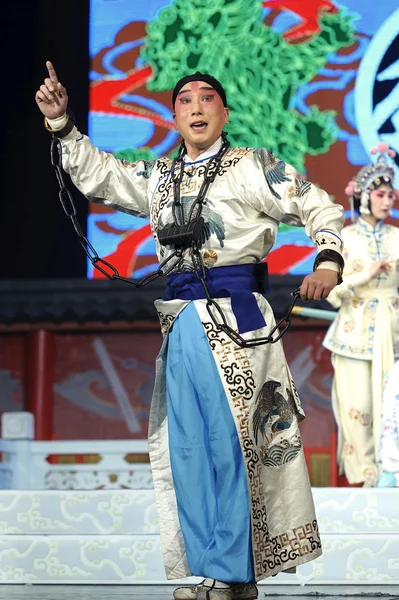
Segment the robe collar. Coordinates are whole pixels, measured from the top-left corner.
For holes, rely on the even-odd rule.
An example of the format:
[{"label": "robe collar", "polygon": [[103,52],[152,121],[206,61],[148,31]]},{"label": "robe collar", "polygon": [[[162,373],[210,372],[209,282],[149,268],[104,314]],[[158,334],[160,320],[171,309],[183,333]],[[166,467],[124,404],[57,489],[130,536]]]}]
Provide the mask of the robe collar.
[{"label": "robe collar", "polygon": [[384,226],[384,221],[381,220],[377,221],[376,226],[372,225],[367,222],[361,217],[359,217],[357,221],[358,226],[360,226],[362,230],[368,233],[380,233],[382,230]]}]

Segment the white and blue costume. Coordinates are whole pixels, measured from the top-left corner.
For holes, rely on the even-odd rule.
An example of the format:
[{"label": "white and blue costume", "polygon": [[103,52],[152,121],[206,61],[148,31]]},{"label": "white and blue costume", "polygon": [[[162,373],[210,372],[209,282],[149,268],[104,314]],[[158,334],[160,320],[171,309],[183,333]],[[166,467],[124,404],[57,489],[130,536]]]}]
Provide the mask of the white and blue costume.
[{"label": "white and blue costume", "polygon": [[[149,425],[149,446],[161,531],[161,542],[167,577],[172,579],[195,575],[231,582],[259,580],[316,558],[322,553],[311,492],[298,426],[303,411],[280,344],[241,349],[226,335],[217,330],[209,315],[188,250],[179,271],[170,276],[165,299],[156,302],[164,340],[157,362],[157,373]],[[208,191],[202,214],[207,224],[201,251],[210,289],[217,297],[229,325],[247,338],[266,337],[275,324],[272,310],[257,285],[254,269],[270,251],[275,240],[279,222],[305,226],[307,234],[322,249],[341,250],[340,230],[343,224],[342,209],[331,202],[326,193],[297,177],[295,170],[264,149],[229,148],[224,156],[215,179]],[[98,150],[74,128],[62,141],[64,167],[80,190],[91,200],[138,216],[149,217],[160,261],[164,261],[173,250],[158,243],[158,227],[172,222],[173,186],[170,177],[171,160],[167,158],[130,164]],[[221,138],[195,162],[186,157],[180,194],[186,215],[198,195],[207,161],[217,153],[221,144]]]},{"label": "white and blue costume", "polygon": [[[343,229],[345,267],[343,276],[344,282],[332,290],[327,299],[334,307],[339,309],[337,317],[330,327],[322,344],[331,351],[335,374],[332,389],[332,402],[339,433],[338,460],[341,471],[345,473],[350,483],[356,483],[376,480],[378,474],[377,459],[381,428],[382,395],[385,380],[396,358],[399,358],[399,229],[380,220],[373,226],[360,217],[356,223]],[[370,273],[373,263],[380,260],[390,263],[391,269],[373,278]]]}]

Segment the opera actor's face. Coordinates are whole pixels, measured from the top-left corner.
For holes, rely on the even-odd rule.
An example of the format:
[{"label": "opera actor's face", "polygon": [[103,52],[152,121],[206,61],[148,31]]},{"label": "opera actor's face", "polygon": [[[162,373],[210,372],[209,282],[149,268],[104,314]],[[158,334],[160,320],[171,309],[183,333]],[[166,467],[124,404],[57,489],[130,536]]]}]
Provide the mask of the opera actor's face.
[{"label": "opera actor's face", "polygon": [[200,81],[194,81],[187,84],[180,90],[176,98],[175,107],[174,121],[176,128],[184,139],[189,157],[195,159],[200,154],[212,146],[221,135],[225,124],[228,123],[229,113],[218,93],[208,83]]},{"label": "opera actor's face", "polygon": [[370,197],[371,212],[374,217],[378,220],[382,220],[386,219],[389,215],[396,197],[394,192],[391,186],[387,184],[382,184],[378,188],[371,192]]}]

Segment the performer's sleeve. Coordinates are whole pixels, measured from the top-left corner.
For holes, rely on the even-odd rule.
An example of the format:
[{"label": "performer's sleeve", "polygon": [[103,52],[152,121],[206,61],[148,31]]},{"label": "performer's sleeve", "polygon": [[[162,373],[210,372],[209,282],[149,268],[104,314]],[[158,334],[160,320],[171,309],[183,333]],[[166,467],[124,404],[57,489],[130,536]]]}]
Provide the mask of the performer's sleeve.
[{"label": "performer's sleeve", "polygon": [[[345,265],[343,273],[343,282],[332,290],[326,299],[330,304],[336,308],[339,308],[342,304],[343,300],[349,299],[355,297],[357,288],[366,284],[371,280],[371,276],[368,270],[358,272],[353,270],[352,261],[348,260],[345,260]],[[346,248],[347,239],[346,239],[345,234],[347,230],[345,229],[343,233],[344,248]],[[345,250],[344,257],[347,253]]]},{"label": "performer's sleeve", "polygon": [[[118,159],[114,155],[100,150],[91,144],[90,139],[84,135],[74,126],[70,132],[60,140],[62,145],[62,162],[64,170],[70,175],[75,186],[92,202],[100,204],[140,217],[149,217],[148,189],[149,179],[155,161],[146,161],[142,160],[132,163]],[[50,128],[54,121],[49,121]]]},{"label": "performer's sleeve", "polygon": [[327,193],[309,182],[301,179],[293,167],[274,157],[272,153],[264,149],[254,150],[255,163],[262,168],[265,183],[262,210],[277,221],[292,225],[305,227],[305,232],[315,244],[319,250],[330,249],[342,254],[342,242],[341,233],[345,220],[344,212],[342,206],[336,204],[331,201]]}]

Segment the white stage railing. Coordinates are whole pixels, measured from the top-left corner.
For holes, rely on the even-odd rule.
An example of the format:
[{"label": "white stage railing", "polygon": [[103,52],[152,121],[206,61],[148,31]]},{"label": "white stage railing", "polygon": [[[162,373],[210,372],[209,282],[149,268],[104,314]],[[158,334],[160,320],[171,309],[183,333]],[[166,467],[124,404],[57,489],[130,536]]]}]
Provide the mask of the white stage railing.
[{"label": "white stage railing", "polygon": [[[160,547],[159,525],[148,457],[147,442],[142,440],[37,442],[33,440],[33,421],[30,413],[9,413],[2,416],[2,438],[0,442],[0,533],[0,584],[101,584],[166,583]],[[366,488],[314,488],[313,493],[324,553],[315,561],[299,566],[296,575],[281,574],[264,582],[265,588],[288,585],[324,586],[329,585],[355,586],[367,594],[370,585],[399,586],[399,494],[397,488],[380,489]]]},{"label": "white stage railing", "polygon": [[148,445],[146,440],[51,441],[33,441],[33,417],[28,413],[5,413],[2,417],[2,436],[0,440],[0,489],[39,490],[88,490],[111,489],[149,489],[153,487],[148,454]]}]

